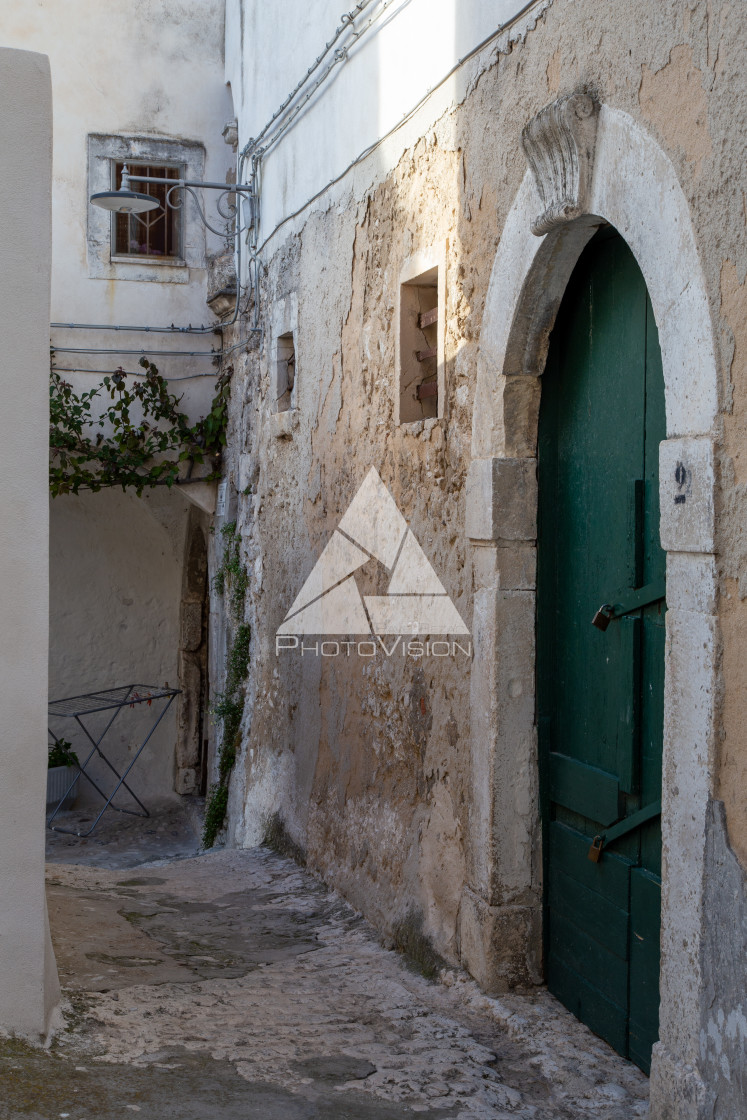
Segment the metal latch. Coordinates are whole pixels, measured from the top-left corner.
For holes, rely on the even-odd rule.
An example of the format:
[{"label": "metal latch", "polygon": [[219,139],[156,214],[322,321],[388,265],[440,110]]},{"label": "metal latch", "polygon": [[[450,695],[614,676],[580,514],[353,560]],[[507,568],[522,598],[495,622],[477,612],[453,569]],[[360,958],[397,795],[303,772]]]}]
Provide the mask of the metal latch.
[{"label": "metal latch", "polygon": [[592,624],[603,632],[607,629],[611,620],[617,619],[664,599],[666,591],[664,580],[652,582],[638,589],[625,589],[619,592],[613,604],[605,603],[597,611],[592,620]]},{"label": "metal latch", "polygon": [[661,801],[659,800],[644,807],[613,825],[603,833],[595,836],[587,853],[589,860],[596,863],[600,861],[604,846],[633,831],[645,823],[661,815]]}]

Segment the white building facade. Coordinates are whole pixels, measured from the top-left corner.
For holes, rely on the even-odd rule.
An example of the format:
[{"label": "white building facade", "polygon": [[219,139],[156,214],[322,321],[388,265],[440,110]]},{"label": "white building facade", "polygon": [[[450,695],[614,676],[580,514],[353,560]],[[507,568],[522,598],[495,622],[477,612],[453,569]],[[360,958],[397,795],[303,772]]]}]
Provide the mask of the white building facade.
[{"label": "white building facade", "polygon": [[[223,80],[223,4],[200,2],[177,5],[154,3],[136,15],[131,5],[5,4],[3,12],[3,43],[49,55],[55,103],[51,334],[53,368],[79,392],[90,391],[120,367],[131,384],[144,373],[138,361],[144,355],[154,362],[192,420],[208,412],[215,389],[221,345],[216,316],[207,303],[209,258],[225,250],[226,240],[206,231],[190,198],[180,211],[159,212],[151,228],[89,205],[90,194],[115,186],[125,160],[131,172],[177,174],[188,179],[225,181],[235,161],[221,134],[233,111]],[[202,485],[148,490],[142,497],[115,489],[58,496],[51,503],[50,697],[54,699],[127,683],[162,684],[185,688],[149,745],[148,765],[138,770],[138,788],[149,797],[199,790],[205,779],[207,721],[206,618],[194,621],[195,586],[205,598],[207,536],[216,486]],[[145,728],[134,711],[111,740],[115,765],[126,765]],[[52,729],[87,753],[87,743],[65,720]],[[83,781],[78,803],[95,802],[99,795]],[[107,772],[94,762],[93,774],[104,781]]]},{"label": "white building facade", "polygon": [[[728,1120],[745,1112],[747,812],[745,808],[743,443],[747,411],[743,193],[744,27],[728,2],[633,2],[622,12],[583,1],[363,0],[343,16],[329,0],[273,7],[246,0],[168,6],[153,2],[143,23],[125,6],[23,5],[7,12],[5,42],[49,54],[56,105],[52,307],[54,366],[81,386],[146,352],[184,391],[190,413],[207,409],[215,380],[214,350],[232,379],[221,487],[188,484],[138,497],[113,491],[59,498],[51,504],[51,692],[64,694],[119,682],[131,673],[183,687],[182,707],[143,769],[149,795],[206,791],[219,839],[240,847],[268,841],[300,854],[367,916],[387,940],[418,958],[466,968],[488,992],[543,983],[619,1051],[650,1071],[654,1120]],[[547,649],[568,650],[546,620],[568,607],[542,590],[565,548],[580,572],[591,551],[561,518],[547,541],[548,446],[592,446],[594,432],[610,424],[609,447],[622,454],[633,378],[623,360],[601,412],[584,396],[574,436],[548,416],[545,373],[563,367],[571,400],[576,367],[593,368],[592,347],[567,358],[583,284],[622,318],[610,362],[634,334],[616,266],[589,272],[596,251],[629,267],[641,297],[643,367],[660,370],[661,427],[642,478],[630,478],[632,539],[651,530],[644,564],[660,560],[667,581],[630,577],[631,606],[616,587],[578,631],[586,645],[611,626],[607,652],[632,617],[627,709],[608,731],[609,694],[598,702],[599,740],[634,752],[619,765],[552,745],[548,728],[570,689],[547,696]],[[123,164],[251,187],[240,237],[207,235],[192,207],[146,234],[89,207],[88,194],[117,185]],[[427,594],[431,617],[398,627],[371,623],[376,603]],[[580,710],[606,670],[591,661],[576,683]],[[447,634],[435,622],[446,596],[464,625]],[[641,631],[658,625],[661,656],[654,666]],[[620,978],[617,992],[596,983],[593,961]],[[363,613],[331,617],[330,595]],[[416,589],[397,571],[406,547]],[[558,871],[563,844],[582,855]],[[654,755],[655,789],[639,776]],[[638,925],[634,893],[651,900]],[[629,516],[610,501],[609,525]],[[388,552],[370,528],[397,538]],[[378,502],[366,522],[360,497]]]}]

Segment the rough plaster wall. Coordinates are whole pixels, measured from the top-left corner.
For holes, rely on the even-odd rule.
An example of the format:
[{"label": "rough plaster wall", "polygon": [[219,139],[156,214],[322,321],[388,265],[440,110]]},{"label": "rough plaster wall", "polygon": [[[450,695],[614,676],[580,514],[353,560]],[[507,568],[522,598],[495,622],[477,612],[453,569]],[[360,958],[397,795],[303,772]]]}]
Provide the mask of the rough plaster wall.
[{"label": "rough plaster wall", "polygon": [[[402,124],[403,115],[429,90],[436,90],[423,115],[433,122],[453,99],[453,89],[471,69],[468,65],[454,82],[440,82],[456,63],[526,6],[521,0],[400,0],[395,3],[369,4],[356,22],[356,38],[343,34],[334,47],[345,51],[345,64],[336,68],[321,97],[313,97],[281,144],[270,148],[263,159],[264,194],[261,221],[263,238],[281,218],[304,204],[383,134]],[[283,0],[284,21],[277,21],[275,9],[259,0],[239,0],[227,6],[227,76],[233,86],[242,142],[257,134],[342,22],[337,0],[316,0],[312,7],[303,0]],[[389,142],[389,168],[392,146],[398,150],[395,160],[408,146],[399,127]],[[535,0],[533,11],[517,20],[522,27],[535,19],[538,11],[554,0]],[[243,36],[243,56],[240,60],[236,44]]]},{"label": "rough plaster wall", "polygon": [[[464,550],[456,551],[457,529],[443,532],[443,521],[458,525],[469,425],[456,435],[454,461],[447,469],[443,423],[391,432],[393,397],[384,369],[394,367],[394,340],[390,330],[400,269],[407,255],[445,237],[453,215],[438,212],[437,189],[448,195],[460,170],[458,152],[444,152],[433,140],[416,153],[421,169],[409,186],[414,216],[408,236],[399,237],[391,187],[382,187],[358,213],[352,206],[342,221],[336,212],[311,218],[301,243],[291,243],[278,268],[273,296],[281,299],[320,260],[325,262],[317,284],[300,300],[297,346],[297,401],[303,421],[291,440],[276,439],[268,423],[261,428],[259,460],[273,471],[261,493],[257,522],[262,553],[282,561],[262,569],[259,661],[269,669],[255,704],[250,745],[256,752],[248,779],[253,788],[263,770],[280,770],[284,786],[278,801],[288,824],[331,878],[341,876],[350,895],[362,904],[365,893],[381,925],[390,925],[418,904],[411,891],[421,862],[439,942],[454,955],[456,913],[464,868],[460,842],[465,804],[463,765],[451,756],[456,736],[455,708],[464,711],[468,686],[468,659],[447,675],[417,663],[370,666],[356,660],[333,664],[314,657],[274,662],[273,632],[372,463],[377,466],[458,606],[468,615],[458,592],[458,573],[464,564]],[[431,485],[441,534],[436,534],[420,499]],[[249,795],[248,814],[267,813],[265,782],[259,781],[259,796]],[[409,852],[412,830],[421,832],[421,856]],[[289,744],[281,762],[269,744]]]},{"label": "rough plaster wall", "polygon": [[729,393],[731,407],[727,411],[724,428],[724,452],[721,464],[722,497],[720,543],[722,554],[723,591],[721,621],[723,640],[723,688],[724,694],[720,775],[718,794],[724,804],[731,843],[743,866],[747,866],[747,806],[744,792],[747,787],[747,751],[744,732],[747,719],[747,691],[744,686],[744,675],[747,662],[747,486],[747,463],[745,455],[747,444],[747,287],[745,281],[745,256],[732,249],[722,265],[720,280],[722,322],[726,343],[727,370],[730,376]]},{"label": "rough plaster wall", "polygon": [[[141,498],[114,490],[56,498],[51,501],[50,565],[50,696],[54,698],[79,694],[99,688],[132,683],[178,685],[179,616],[188,503],[181,494],[156,491]],[[175,705],[171,706],[132,772],[132,788],[144,800],[174,792]],[[149,727],[153,710],[145,706],[120,713],[103,747],[121,773]],[[57,720],[52,730],[73,742],[81,762],[86,752],[86,739],[72,720]],[[87,782],[80,782],[80,803],[100,804],[100,797]],[[103,788],[110,789],[112,777],[98,760],[91,771]],[[100,725],[101,715],[91,722],[94,728]]]},{"label": "rough plaster wall", "polygon": [[703,999],[706,1006],[705,1025],[701,1032],[701,1054],[704,1072],[713,1097],[712,1114],[714,1120],[728,1120],[741,1115],[747,1098],[747,1003],[743,985],[735,984],[733,978],[743,975],[747,953],[747,884],[744,871],[729,844],[723,802],[713,800],[709,807],[707,822],[707,858],[709,873],[706,882],[706,907],[712,918],[703,947],[705,974],[711,979]]},{"label": "rough plaster wall", "polygon": [[747,520],[744,449],[747,432],[747,381],[744,374],[747,351],[747,304],[744,285],[747,266],[744,249],[747,136],[742,105],[745,95],[743,59],[745,29],[739,4],[711,2],[688,5],[683,14],[682,44],[672,49],[667,65],[655,76],[658,107],[653,127],[670,127],[674,136],[676,163],[693,206],[696,231],[712,299],[715,333],[721,344],[721,391],[724,418],[720,461],[721,485],[717,493],[717,545],[721,577],[720,619],[722,639],[720,761],[716,794],[725,804],[729,841],[743,865],[747,865],[747,744],[745,740],[745,663],[747,540],[744,527]]},{"label": "rough plaster wall", "polygon": [[[550,99],[583,83],[650,131],[673,162],[688,200],[724,355],[722,387],[727,416],[722,478],[745,485],[738,456],[743,447],[747,385],[738,347],[747,345],[744,252],[744,38],[739,6],[725,2],[634,2],[617,9],[580,0],[558,0],[510,54],[491,55],[489,68],[470,87],[461,106],[441,119],[391,170],[381,166],[364,198],[338,196],[309,210],[303,229],[288,236],[270,260],[261,301],[268,322],[274,300],[298,292],[299,424],[290,440],[273,437],[266,352],[247,358],[238,398],[251,400],[244,437],[257,479],[253,494],[240,500],[255,579],[250,607],[255,621],[252,691],[255,701],[242,784],[246,783],[246,842],[262,816],[278,807],[314,862],[384,929],[415,907],[444,955],[456,956],[456,906],[464,873],[465,769],[468,752],[468,671],[454,662],[405,666],[274,658],[273,633],[370,465],[377,466],[466,620],[471,620],[471,580],[464,542],[462,486],[466,472],[480,322],[497,239],[526,167],[519,141],[521,127]],[[407,254],[447,237],[447,418],[416,434],[392,428],[394,349],[392,326],[399,268]],[[737,486],[722,503],[720,542],[727,594],[723,610],[724,654],[723,789],[731,842],[742,859],[747,858],[747,751],[744,740],[744,604],[735,583],[747,563],[742,490]]]}]

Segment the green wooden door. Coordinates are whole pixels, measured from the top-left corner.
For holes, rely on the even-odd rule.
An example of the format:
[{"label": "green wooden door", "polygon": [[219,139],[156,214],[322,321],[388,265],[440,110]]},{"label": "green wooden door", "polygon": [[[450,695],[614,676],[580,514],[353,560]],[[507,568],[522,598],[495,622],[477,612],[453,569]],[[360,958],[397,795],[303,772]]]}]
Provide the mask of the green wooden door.
[{"label": "green wooden door", "polygon": [[[603,230],[588,244],[570,280],[551,339],[540,409],[537,629],[538,645],[538,710],[545,851],[545,973],[550,990],[589,1027],[648,1072],[652,1045],[658,1037],[661,840],[660,817],[663,704],[665,554],[659,544],[658,445],[665,436],[664,391],[657,331],[643,277],[626,244],[613,230]],[[598,863],[588,857],[592,840],[606,835]],[[600,606],[608,605],[605,631],[591,624]]]}]

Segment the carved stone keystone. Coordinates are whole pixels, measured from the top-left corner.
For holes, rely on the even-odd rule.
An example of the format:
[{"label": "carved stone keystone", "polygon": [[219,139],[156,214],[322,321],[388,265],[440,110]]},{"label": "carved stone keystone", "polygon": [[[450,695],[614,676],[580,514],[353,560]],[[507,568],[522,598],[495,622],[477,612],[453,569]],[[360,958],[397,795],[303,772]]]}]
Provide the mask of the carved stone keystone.
[{"label": "carved stone keystone", "polygon": [[229,249],[208,257],[207,296],[206,302],[217,316],[223,317],[234,310],[237,294],[237,281],[233,251]]},{"label": "carved stone keystone", "polygon": [[588,93],[576,92],[559,98],[541,110],[522,130],[522,143],[544,208],[531,224],[532,233],[541,237],[555,227],[588,212],[588,199],[591,185],[599,109],[599,103]]},{"label": "carved stone keystone", "polygon": [[226,123],[222,133],[223,138],[226,144],[232,147],[235,152],[238,147],[238,121],[234,118]]}]

